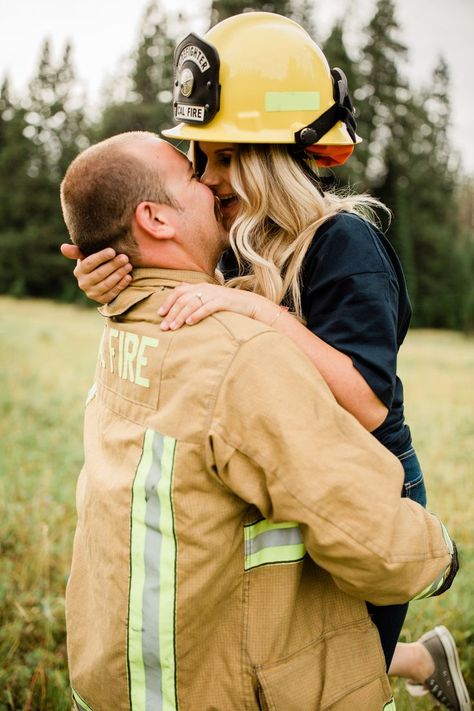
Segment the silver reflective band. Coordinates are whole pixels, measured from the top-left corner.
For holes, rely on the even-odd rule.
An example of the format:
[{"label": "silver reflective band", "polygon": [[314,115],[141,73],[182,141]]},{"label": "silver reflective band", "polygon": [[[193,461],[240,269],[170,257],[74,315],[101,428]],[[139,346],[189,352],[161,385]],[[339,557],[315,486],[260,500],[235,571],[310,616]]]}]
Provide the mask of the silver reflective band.
[{"label": "silver reflective band", "polygon": [[255,523],[244,525],[244,535],[245,571],[263,565],[282,563],[292,563],[300,561],[304,558],[306,551],[299,526],[294,523],[273,523],[262,518]]}]

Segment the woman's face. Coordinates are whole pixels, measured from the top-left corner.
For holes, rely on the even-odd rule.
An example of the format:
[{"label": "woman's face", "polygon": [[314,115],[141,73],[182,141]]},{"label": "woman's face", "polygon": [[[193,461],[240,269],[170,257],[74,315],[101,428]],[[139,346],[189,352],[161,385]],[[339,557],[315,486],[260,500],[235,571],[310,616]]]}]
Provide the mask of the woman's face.
[{"label": "woman's face", "polygon": [[200,172],[200,178],[203,183],[210,188],[213,192],[220,200],[223,219],[223,225],[228,232],[238,212],[238,207],[239,200],[234,192],[230,182],[230,164],[232,155],[234,151],[234,145],[229,143],[199,142],[196,148],[201,151],[206,161],[204,170]]}]

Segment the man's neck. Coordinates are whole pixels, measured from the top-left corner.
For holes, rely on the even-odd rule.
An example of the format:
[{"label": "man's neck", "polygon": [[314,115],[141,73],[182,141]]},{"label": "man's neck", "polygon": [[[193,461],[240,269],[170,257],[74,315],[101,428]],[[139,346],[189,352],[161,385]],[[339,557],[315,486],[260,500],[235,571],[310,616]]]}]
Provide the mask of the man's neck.
[{"label": "man's neck", "polygon": [[199,258],[176,249],[160,249],[158,254],[158,250],[142,251],[133,261],[133,266],[139,268],[153,268],[180,271],[184,271],[201,272],[213,277],[217,267],[217,259],[211,259],[209,255],[204,255]]}]

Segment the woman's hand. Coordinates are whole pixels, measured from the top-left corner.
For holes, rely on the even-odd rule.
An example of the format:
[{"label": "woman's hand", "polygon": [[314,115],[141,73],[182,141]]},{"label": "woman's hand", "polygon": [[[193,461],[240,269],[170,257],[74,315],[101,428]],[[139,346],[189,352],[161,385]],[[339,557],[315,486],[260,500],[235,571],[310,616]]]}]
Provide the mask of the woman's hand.
[{"label": "woman's hand", "polygon": [[79,288],[92,300],[102,304],[110,303],[130,282],[132,277],[129,273],[132,269],[129,259],[125,254],[116,255],[115,251],[109,247],[85,258],[75,245],[63,244],[60,251],[66,258],[78,260],[73,273],[77,280]]},{"label": "woman's hand", "polygon": [[177,330],[185,323],[189,325],[194,325],[210,315],[219,311],[232,311],[253,318],[269,325],[275,320],[281,309],[279,306],[262,296],[249,292],[206,283],[190,284],[184,283],[172,291],[163,304],[158,313],[165,317],[159,327],[163,330]]}]

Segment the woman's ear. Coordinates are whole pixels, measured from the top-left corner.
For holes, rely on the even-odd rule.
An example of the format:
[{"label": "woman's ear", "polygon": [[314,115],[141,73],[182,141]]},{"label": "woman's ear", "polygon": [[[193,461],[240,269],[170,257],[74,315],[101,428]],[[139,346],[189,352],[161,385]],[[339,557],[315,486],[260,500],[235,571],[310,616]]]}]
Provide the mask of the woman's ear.
[{"label": "woman's ear", "polygon": [[175,228],[170,218],[171,216],[170,211],[173,209],[169,206],[150,202],[142,202],[137,207],[135,211],[135,220],[138,227],[150,236],[156,239],[169,239],[175,237]]}]

